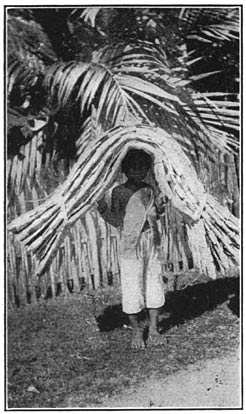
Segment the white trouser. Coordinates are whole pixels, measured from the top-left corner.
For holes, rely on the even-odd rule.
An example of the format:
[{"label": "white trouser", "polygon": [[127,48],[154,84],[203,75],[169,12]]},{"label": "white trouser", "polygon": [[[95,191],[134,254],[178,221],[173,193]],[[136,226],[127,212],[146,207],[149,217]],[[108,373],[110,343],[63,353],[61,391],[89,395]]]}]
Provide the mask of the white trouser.
[{"label": "white trouser", "polygon": [[158,255],[158,251],[153,244],[151,231],[147,231],[142,233],[138,246],[129,256],[125,255],[121,256],[121,277],[122,303],[123,311],[128,314],[134,314],[138,313],[145,308],[159,308],[163,306],[165,302],[164,285],[162,277],[162,270],[160,261]]}]

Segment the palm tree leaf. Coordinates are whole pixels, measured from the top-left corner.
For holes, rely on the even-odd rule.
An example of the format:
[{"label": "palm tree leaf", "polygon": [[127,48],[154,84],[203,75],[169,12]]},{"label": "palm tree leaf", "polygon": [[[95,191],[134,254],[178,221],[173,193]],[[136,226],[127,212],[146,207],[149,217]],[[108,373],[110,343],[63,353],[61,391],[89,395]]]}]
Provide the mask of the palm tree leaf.
[{"label": "palm tree leaf", "polygon": [[174,102],[180,105],[182,104],[178,96],[174,94],[171,94],[166,91],[153,83],[146,81],[143,79],[129,75],[125,76],[121,75],[118,78],[119,82],[131,90],[135,92],[133,93],[139,93],[141,96],[141,92],[144,91],[145,97],[148,96],[151,101],[151,96],[154,95],[159,98],[172,102]]},{"label": "palm tree leaf", "polygon": [[[107,77],[109,78],[104,82],[103,87],[102,93],[100,95],[97,107],[98,107],[97,112],[98,110],[98,119],[101,119],[102,115],[102,112],[105,111],[105,102],[107,97],[109,96],[111,89],[116,88],[117,90],[117,85],[116,85],[111,77]],[[116,106],[117,108],[117,105]]]},{"label": "palm tree leaf", "polygon": [[211,42],[215,39],[219,41],[230,41],[235,39],[239,39],[239,30],[240,25],[239,18],[239,7],[231,8],[224,8],[209,8],[205,9],[193,8],[183,8],[180,14],[180,18],[186,25],[187,38],[194,38],[203,42]]},{"label": "palm tree leaf", "polygon": [[89,104],[89,107],[91,103],[99,89],[99,87],[107,81],[108,75],[106,71],[106,74],[104,68],[100,68],[102,69],[96,70],[91,81],[93,84],[93,88],[91,88],[89,97],[87,103],[88,106]]},{"label": "palm tree leaf", "polygon": [[[119,94],[119,90],[115,84],[112,88],[110,88],[107,98],[104,103],[105,104],[106,102],[105,113],[106,119],[108,118],[112,108],[116,107],[116,112],[120,107],[120,103],[122,103],[122,101],[120,98]],[[126,112],[127,110],[127,106],[125,101],[123,101],[124,109]]]},{"label": "palm tree leaf", "polygon": [[77,63],[73,62],[69,62],[68,64],[61,64],[53,66],[49,69],[47,73],[45,78],[44,85],[50,91],[53,96],[57,98],[59,106],[64,107],[70,98],[73,91],[80,78],[87,73],[89,66],[88,64]]},{"label": "palm tree leaf", "polygon": [[[92,101],[98,112],[97,117],[105,129],[111,128],[114,124],[130,117],[141,118],[145,120],[150,119],[148,114],[152,103],[157,110],[165,111],[169,119],[167,129],[170,134],[170,124],[175,134],[175,124],[185,132],[186,138],[190,136],[189,128],[196,137],[199,133],[201,143],[203,139],[206,148],[213,142],[213,134],[215,129],[210,130],[209,126],[218,126],[218,132],[215,139],[216,145],[226,139],[227,135],[223,132],[219,141],[218,137],[221,122],[221,128],[230,127],[236,127],[236,105],[234,114],[231,106],[230,111],[223,111],[223,107],[213,104],[213,100],[217,101],[220,96],[225,98],[225,94],[208,94],[198,95],[191,89],[177,87],[179,78],[164,64],[156,60],[154,50],[148,61],[146,53],[132,53],[113,54],[112,62],[109,61],[109,57],[104,49],[102,53],[105,58],[104,64],[94,62],[87,64],[71,62],[54,67],[48,72],[46,84],[57,97],[59,106],[65,107],[68,101],[71,105],[71,99],[80,103],[81,114],[90,107]],[[223,143],[223,148],[231,148],[231,140],[229,145]],[[191,148],[195,145],[195,140],[191,139]],[[199,74],[200,78],[209,74]],[[218,121],[215,125],[215,116]],[[96,56],[99,60],[100,53]],[[181,78],[181,84],[185,80]],[[162,123],[161,128],[166,127]],[[176,73],[178,68],[174,68]],[[223,114],[218,113],[222,110]]]},{"label": "palm tree leaf", "polygon": [[205,73],[200,73],[202,74],[190,76],[189,80],[192,81],[197,81],[205,78],[209,76],[213,75],[217,73],[218,73],[222,72],[218,70],[214,71]]},{"label": "palm tree leaf", "polygon": [[30,18],[26,20],[23,17],[11,15],[11,10],[9,10],[7,32],[8,50],[9,82],[8,90],[10,94],[15,84],[18,88],[20,85],[25,86],[26,93],[40,78],[42,78],[46,70],[47,65],[54,63],[57,59],[47,36],[39,24]]},{"label": "palm tree leaf", "polygon": [[100,85],[104,83],[104,80],[107,75],[107,73],[105,69],[100,67],[94,67],[94,65],[92,65],[87,72],[84,77],[80,86],[80,88],[78,92],[77,98],[80,99],[81,113],[83,112],[83,111],[86,107],[86,105],[90,105],[94,97],[100,86]]},{"label": "palm tree leaf", "polygon": [[[221,127],[225,126],[225,122],[233,129],[237,130],[239,125],[239,117],[238,102],[232,101],[226,101],[222,100],[218,101],[218,100],[214,101],[212,97],[218,96],[218,94],[209,94],[210,99],[208,99],[208,94],[195,94],[194,101],[199,109],[199,112],[203,118],[205,115],[207,118],[212,120],[216,117],[220,123]],[[230,109],[227,108],[230,107]]]},{"label": "palm tree leaf", "polygon": [[174,107],[170,105],[166,104],[159,100],[155,98],[150,94],[143,92],[143,89],[140,89],[140,85],[138,83],[139,88],[135,88],[136,84],[137,83],[132,84],[132,82],[128,83],[128,82],[127,78],[125,82],[122,82],[123,85],[125,90],[136,94],[136,95],[156,104],[158,106],[159,106],[166,111],[177,116],[178,116],[178,114]]},{"label": "palm tree leaf", "polygon": [[86,8],[83,12],[82,11],[81,18],[83,18],[85,22],[89,22],[93,28],[94,26],[95,28],[95,20],[101,8],[98,8],[95,7],[91,8]]},{"label": "palm tree leaf", "polygon": [[[142,107],[138,104],[136,100],[134,100],[128,93],[127,98],[127,104],[130,109],[130,111],[135,119],[140,121],[141,119],[145,121],[143,122],[150,123],[150,119],[149,121],[147,114],[143,111]],[[121,118],[119,116],[119,122]],[[122,107],[121,105],[121,109],[123,109]],[[121,123],[120,121],[119,123]]]},{"label": "palm tree leaf", "polygon": [[92,110],[91,115],[87,118],[83,124],[82,128],[82,132],[78,139],[76,141],[77,154],[77,158],[83,155],[88,148],[93,148],[93,144],[98,137],[102,134],[102,127],[98,121],[97,116],[97,112],[93,106],[92,105]]},{"label": "palm tree leaf", "polygon": [[82,66],[81,63],[79,66],[76,62],[72,64],[66,66],[62,72],[63,79],[61,80],[60,81],[58,77],[59,87],[58,100],[60,103],[61,101],[63,106],[65,106],[67,101],[70,99],[71,94],[74,89],[79,78],[83,76],[87,71],[88,67],[86,64]]},{"label": "palm tree leaf", "polygon": [[202,60],[202,57],[199,57],[195,58],[191,60],[186,62],[187,67],[188,66],[190,66],[195,63],[196,63],[201,60]]},{"label": "palm tree leaf", "polygon": [[191,35],[193,34],[187,36],[188,39],[192,39],[197,40],[204,43],[210,43],[211,45],[212,41],[213,40],[205,38],[196,34]]}]

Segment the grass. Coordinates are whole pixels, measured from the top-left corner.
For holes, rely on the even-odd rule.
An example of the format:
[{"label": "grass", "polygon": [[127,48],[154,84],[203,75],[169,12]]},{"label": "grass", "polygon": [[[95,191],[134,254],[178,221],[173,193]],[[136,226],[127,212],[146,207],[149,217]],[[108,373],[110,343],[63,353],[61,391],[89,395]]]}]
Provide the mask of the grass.
[{"label": "grass", "polygon": [[[131,332],[127,327],[127,318],[121,313],[120,292],[112,288],[93,293],[83,291],[66,299],[61,297],[35,305],[30,305],[8,314],[7,360],[8,364],[8,408],[36,408],[89,407],[100,406],[103,399],[113,396],[131,387],[135,387],[148,377],[153,375],[157,378],[163,378],[198,361],[226,355],[239,348],[240,320],[238,316],[238,278],[234,277],[209,282],[200,280],[198,284],[167,294],[166,303],[160,319],[160,330],[166,338],[165,346],[134,352],[129,348]],[[142,320],[143,327],[148,326],[144,313]]]}]

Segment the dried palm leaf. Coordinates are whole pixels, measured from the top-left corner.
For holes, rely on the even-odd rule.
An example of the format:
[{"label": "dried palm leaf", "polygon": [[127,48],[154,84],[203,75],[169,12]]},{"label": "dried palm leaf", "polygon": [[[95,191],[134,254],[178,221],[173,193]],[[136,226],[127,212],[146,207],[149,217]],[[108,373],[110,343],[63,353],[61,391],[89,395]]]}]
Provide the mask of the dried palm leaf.
[{"label": "dried palm leaf", "polygon": [[202,184],[198,179],[194,168],[178,143],[162,129],[141,125],[127,127],[116,127],[104,134],[94,143],[93,150],[89,149],[82,153],[65,182],[39,207],[19,217],[9,225],[9,230],[17,234],[22,243],[36,255],[39,262],[37,273],[42,274],[51,262],[61,242],[66,234],[66,229],[88,211],[114,182],[123,159],[129,149],[135,148],[144,150],[152,156],[155,177],[162,192],[168,196],[172,203],[188,220],[186,225],[195,264],[200,270],[216,278],[216,270],[212,255],[212,248],[216,253],[222,244],[224,252],[228,258],[228,264],[224,262],[217,253],[217,265],[223,270],[233,263],[238,263],[239,233],[238,219],[222,206],[211,196],[206,193]]}]

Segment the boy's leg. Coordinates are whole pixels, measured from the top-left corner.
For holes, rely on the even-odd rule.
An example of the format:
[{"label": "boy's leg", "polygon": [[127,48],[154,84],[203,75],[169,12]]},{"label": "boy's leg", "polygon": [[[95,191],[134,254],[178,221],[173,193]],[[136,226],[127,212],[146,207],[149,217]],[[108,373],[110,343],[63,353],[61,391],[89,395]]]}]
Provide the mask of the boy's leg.
[{"label": "boy's leg", "polygon": [[140,327],[138,315],[145,306],[144,301],[144,297],[142,276],[142,265],[141,261],[136,258],[121,258],[121,279],[122,301],[122,305],[123,311],[128,315],[132,329],[133,327],[132,334],[131,348],[144,348],[145,346],[143,338],[143,332]]},{"label": "boy's leg", "polygon": [[153,345],[159,345],[165,343],[164,337],[158,331],[158,317],[160,309],[165,303],[164,282],[163,284],[161,264],[159,260],[157,252],[153,251],[151,252],[150,259],[148,265],[147,277],[146,290],[146,302],[149,313],[150,321],[148,340],[148,344]]},{"label": "boy's leg", "polygon": [[149,310],[150,324],[149,329],[149,333],[155,334],[158,333],[158,321],[159,309],[151,308]]},{"label": "boy's leg", "polygon": [[159,333],[158,330],[158,321],[159,309],[154,308],[150,308],[149,310],[150,322],[148,340],[148,344],[151,345],[160,345],[164,343],[166,341],[165,340],[164,336]]},{"label": "boy's leg", "polygon": [[132,327],[133,329],[132,336],[131,347],[136,349],[143,348],[141,349],[145,348],[145,344],[143,338],[143,332],[139,324],[138,315],[139,314],[129,314],[128,316]]}]

